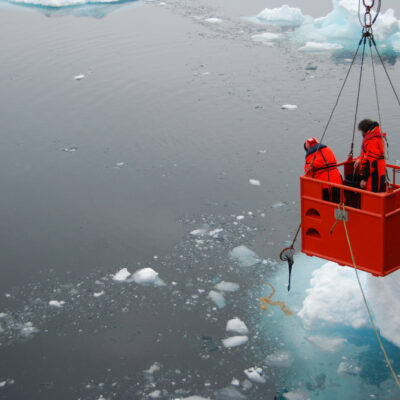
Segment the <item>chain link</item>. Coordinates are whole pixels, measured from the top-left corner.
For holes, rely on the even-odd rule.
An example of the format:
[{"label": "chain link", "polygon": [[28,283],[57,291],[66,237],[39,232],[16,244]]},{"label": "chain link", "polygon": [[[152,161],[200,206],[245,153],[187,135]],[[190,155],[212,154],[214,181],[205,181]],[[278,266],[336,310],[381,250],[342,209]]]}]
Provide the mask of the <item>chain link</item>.
[{"label": "chain link", "polygon": [[373,8],[375,4],[375,0],[371,0],[371,4],[367,4],[366,0],[362,0],[364,7],[369,8],[369,9]]}]

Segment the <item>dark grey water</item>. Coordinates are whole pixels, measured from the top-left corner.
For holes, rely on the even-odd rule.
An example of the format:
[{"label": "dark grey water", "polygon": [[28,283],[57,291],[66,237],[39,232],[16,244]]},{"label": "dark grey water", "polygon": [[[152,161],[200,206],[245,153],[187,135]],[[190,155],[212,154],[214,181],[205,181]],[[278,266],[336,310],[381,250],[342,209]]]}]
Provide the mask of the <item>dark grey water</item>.
[{"label": "dark grey water", "polygon": [[[172,1],[164,6],[151,2],[102,7],[96,17],[77,17],[73,11],[3,7],[0,14],[0,169],[1,173],[0,232],[0,311],[8,314],[0,323],[0,381],[13,380],[0,390],[0,399],[143,399],[154,390],[161,390],[162,399],[196,395],[213,398],[235,378],[243,380],[243,371],[265,357],[258,346],[258,301],[248,294],[273,267],[272,261],[246,274],[228,257],[231,248],[245,243],[264,258],[274,260],[297,226],[298,217],[298,176],[303,171],[303,138],[320,134],[349,63],[323,55],[303,55],[289,42],[269,47],[252,41],[250,36],[263,28],[240,19],[282,2],[236,1]],[[342,159],[348,153],[354,108],[354,81],[339,110],[327,141]],[[125,266],[130,272],[149,266],[157,271],[168,286],[157,288],[142,287],[132,283],[114,283],[110,276]],[[248,322],[251,342],[239,350],[226,350],[221,347],[226,321],[236,315]],[[383,118],[394,150],[400,143],[395,133],[400,118],[388,87],[383,87]],[[242,289],[227,296],[228,306],[220,311],[206,296],[218,280],[238,282]],[[226,239],[198,242],[188,233],[205,224],[226,231]],[[241,390],[249,399],[273,399],[275,390],[273,377],[266,385]],[[330,1],[297,1],[303,11],[319,17],[331,9]],[[363,116],[374,111],[370,93],[362,97]],[[289,112],[279,109],[285,103],[298,104],[298,111]],[[161,370],[153,375],[143,372],[157,361]],[[206,16],[223,18],[223,25],[204,22]],[[66,301],[60,310],[48,306],[49,300]],[[390,68],[395,82],[400,82],[400,74],[396,65]],[[311,73],[304,68],[311,60],[319,68]],[[261,180],[261,187],[249,185],[249,179]],[[236,221],[237,214],[247,216],[243,222]],[[78,81],[72,77],[84,73],[85,79]],[[102,297],[92,296],[104,290]],[[271,207],[282,201],[282,207]]]}]

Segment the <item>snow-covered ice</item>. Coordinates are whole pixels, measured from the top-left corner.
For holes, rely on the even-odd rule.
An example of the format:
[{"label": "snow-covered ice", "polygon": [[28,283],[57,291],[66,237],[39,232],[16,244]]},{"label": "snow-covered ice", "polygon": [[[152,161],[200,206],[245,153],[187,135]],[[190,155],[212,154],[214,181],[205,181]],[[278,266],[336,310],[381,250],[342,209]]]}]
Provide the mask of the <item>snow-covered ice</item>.
[{"label": "snow-covered ice", "polygon": [[155,373],[160,371],[161,367],[159,363],[158,362],[154,362],[149,368],[150,369],[145,370],[144,372],[148,374],[153,375]]},{"label": "snow-covered ice", "polygon": [[23,324],[22,323],[20,332],[23,337],[30,337],[35,333],[39,332],[39,329],[35,327],[34,327],[32,322],[27,322]]},{"label": "snow-covered ice", "polygon": [[94,292],[93,295],[96,299],[97,298],[103,295],[104,295],[105,292],[103,291],[99,291],[101,292]]},{"label": "snow-covered ice", "polygon": [[229,331],[238,333],[242,335],[246,335],[248,333],[248,329],[246,325],[243,321],[236,317],[237,318],[232,319],[228,321],[226,327],[226,331]]},{"label": "snow-covered ice", "polygon": [[62,308],[62,307],[65,303],[65,301],[62,301],[52,300],[50,301],[49,302],[49,306],[57,308]]},{"label": "snow-covered ice", "polygon": [[239,336],[235,336],[227,338],[222,340],[223,346],[226,348],[231,348],[240,346],[248,342],[248,337],[243,335]]},{"label": "snow-covered ice", "polygon": [[5,385],[6,387],[7,381],[1,381],[0,384],[0,388],[3,388]]},{"label": "snow-covered ice", "polygon": [[[307,291],[307,296],[303,302],[303,305],[298,314],[302,319],[306,327],[324,326],[327,324],[340,324],[346,326],[350,326],[357,329],[367,326],[367,316],[360,291],[354,273],[354,269],[347,267],[342,267],[337,264],[332,262],[328,262],[320,268],[314,271],[310,283],[311,287]],[[361,276],[365,282],[365,275],[361,273]]]},{"label": "snow-covered ice", "polygon": [[203,236],[207,234],[208,230],[207,228],[200,228],[195,230],[194,230],[190,232],[190,235],[195,236]]},{"label": "snow-covered ice", "polygon": [[339,50],[343,49],[343,45],[336,43],[325,43],[317,42],[309,41],[311,42],[306,42],[304,46],[300,47],[298,50],[302,52],[330,52],[335,50]]},{"label": "snow-covered ice", "polygon": [[250,267],[260,263],[261,259],[256,253],[245,246],[244,245],[240,245],[240,246],[234,248],[230,253],[231,258],[238,261],[238,262],[241,267]]},{"label": "snow-covered ice", "polygon": [[281,106],[281,109],[286,110],[295,110],[299,107],[297,105],[289,104],[285,104]]},{"label": "snow-covered ice", "polygon": [[131,274],[127,269],[128,268],[122,268],[114,275],[112,279],[115,281],[120,282],[126,281],[127,279]]},{"label": "snow-covered ice", "polygon": [[254,382],[257,383],[263,384],[266,383],[266,379],[262,376],[262,370],[261,368],[254,367],[244,370],[244,372],[249,379]]},{"label": "snow-covered ice", "polygon": [[83,74],[79,74],[75,76],[74,75],[73,80],[79,80],[77,81],[84,79],[85,77],[85,75]]},{"label": "snow-covered ice", "polygon": [[226,306],[226,302],[223,293],[217,291],[211,290],[208,295],[208,298],[212,300],[218,307],[219,308],[223,308]]},{"label": "snow-covered ice", "polygon": [[301,10],[302,9],[289,7],[288,5],[283,5],[279,8],[275,8],[271,9],[267,8],[260,12],[256,17],[260,22],[273,25],[288,26],[299,26],[304,23],[305,18]]},{"label": "snow-covered ice", "polygon": [[255,179],[249,179],[249,183],[254,186],[260,186],[261,184],[261,182],[259,180]]},{"label": "snow-covered ice", "polygon": [[231,282],[229,282],[221,281],[215,285],[215,289],[225,292],[232,292],[236,291],[240,288],[239,284]]},{"label": "snow-covered ice", "polygon": [[283,38],[283,35],[279,33],[267,32],[263,32],[265,33],[256,34],[252,35],[252,39],[257,42],[269,42],[279,40]]},{"label": "snow-covered ice", "polygon": [[339,367],[338,365],[337,373],[339,374],[356,375],[360,374],[361,370],[361,369],[358,365],[353,363],[350,361],[345,360],[345,361],[340,362]]}]

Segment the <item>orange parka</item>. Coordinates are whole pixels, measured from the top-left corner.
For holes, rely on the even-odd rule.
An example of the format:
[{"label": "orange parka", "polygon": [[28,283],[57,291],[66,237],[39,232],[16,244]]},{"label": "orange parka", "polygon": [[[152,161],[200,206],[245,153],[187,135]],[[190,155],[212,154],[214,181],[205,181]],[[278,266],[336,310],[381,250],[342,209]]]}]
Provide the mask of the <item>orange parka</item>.
[{"label": "orange parka", "polygon": [[360,171],[361,179],[367,181],[366,189],[375,192],[384,192],[386,189],[386,172],[385,149],[384,138],[386,134],[381,132],[380,127],[376,126],[365,134],[362,144],[360,159]]}]

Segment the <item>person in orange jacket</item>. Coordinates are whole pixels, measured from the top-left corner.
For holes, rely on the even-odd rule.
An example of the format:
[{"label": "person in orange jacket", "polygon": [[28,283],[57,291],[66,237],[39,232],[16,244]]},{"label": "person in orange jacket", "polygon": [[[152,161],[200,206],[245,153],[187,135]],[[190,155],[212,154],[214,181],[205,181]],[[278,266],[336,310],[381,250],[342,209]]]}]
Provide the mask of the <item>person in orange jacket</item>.
[{"label": "person in orange jacket", "polygon": [[[306,152],[305,161],[305,175],[313,178],[338,184],[342,184],[342,178],[337,166],[337,160],[332,150],[328,146],[319,143],[317,139],[313,137],[306,140],[304,144],[304,148]],[[322,199],[328,201],[332,201],[336,203],[340,203],[340,189],[335,187],[331,187],[327,185],[323,187]]]},{"label": "person in orange jacket", "polygon": [[361,132],[363,139],[360,157],[356,159],[354,166],[355,169],[359,168],[360,188],[375,192],[382,192],[386,191],[386,172],[385,147],[384,138],[386,137],[386,133],[381,132],[380,127],[378,123],[369,119],[365,119],[359,122],[358,128]]}]

